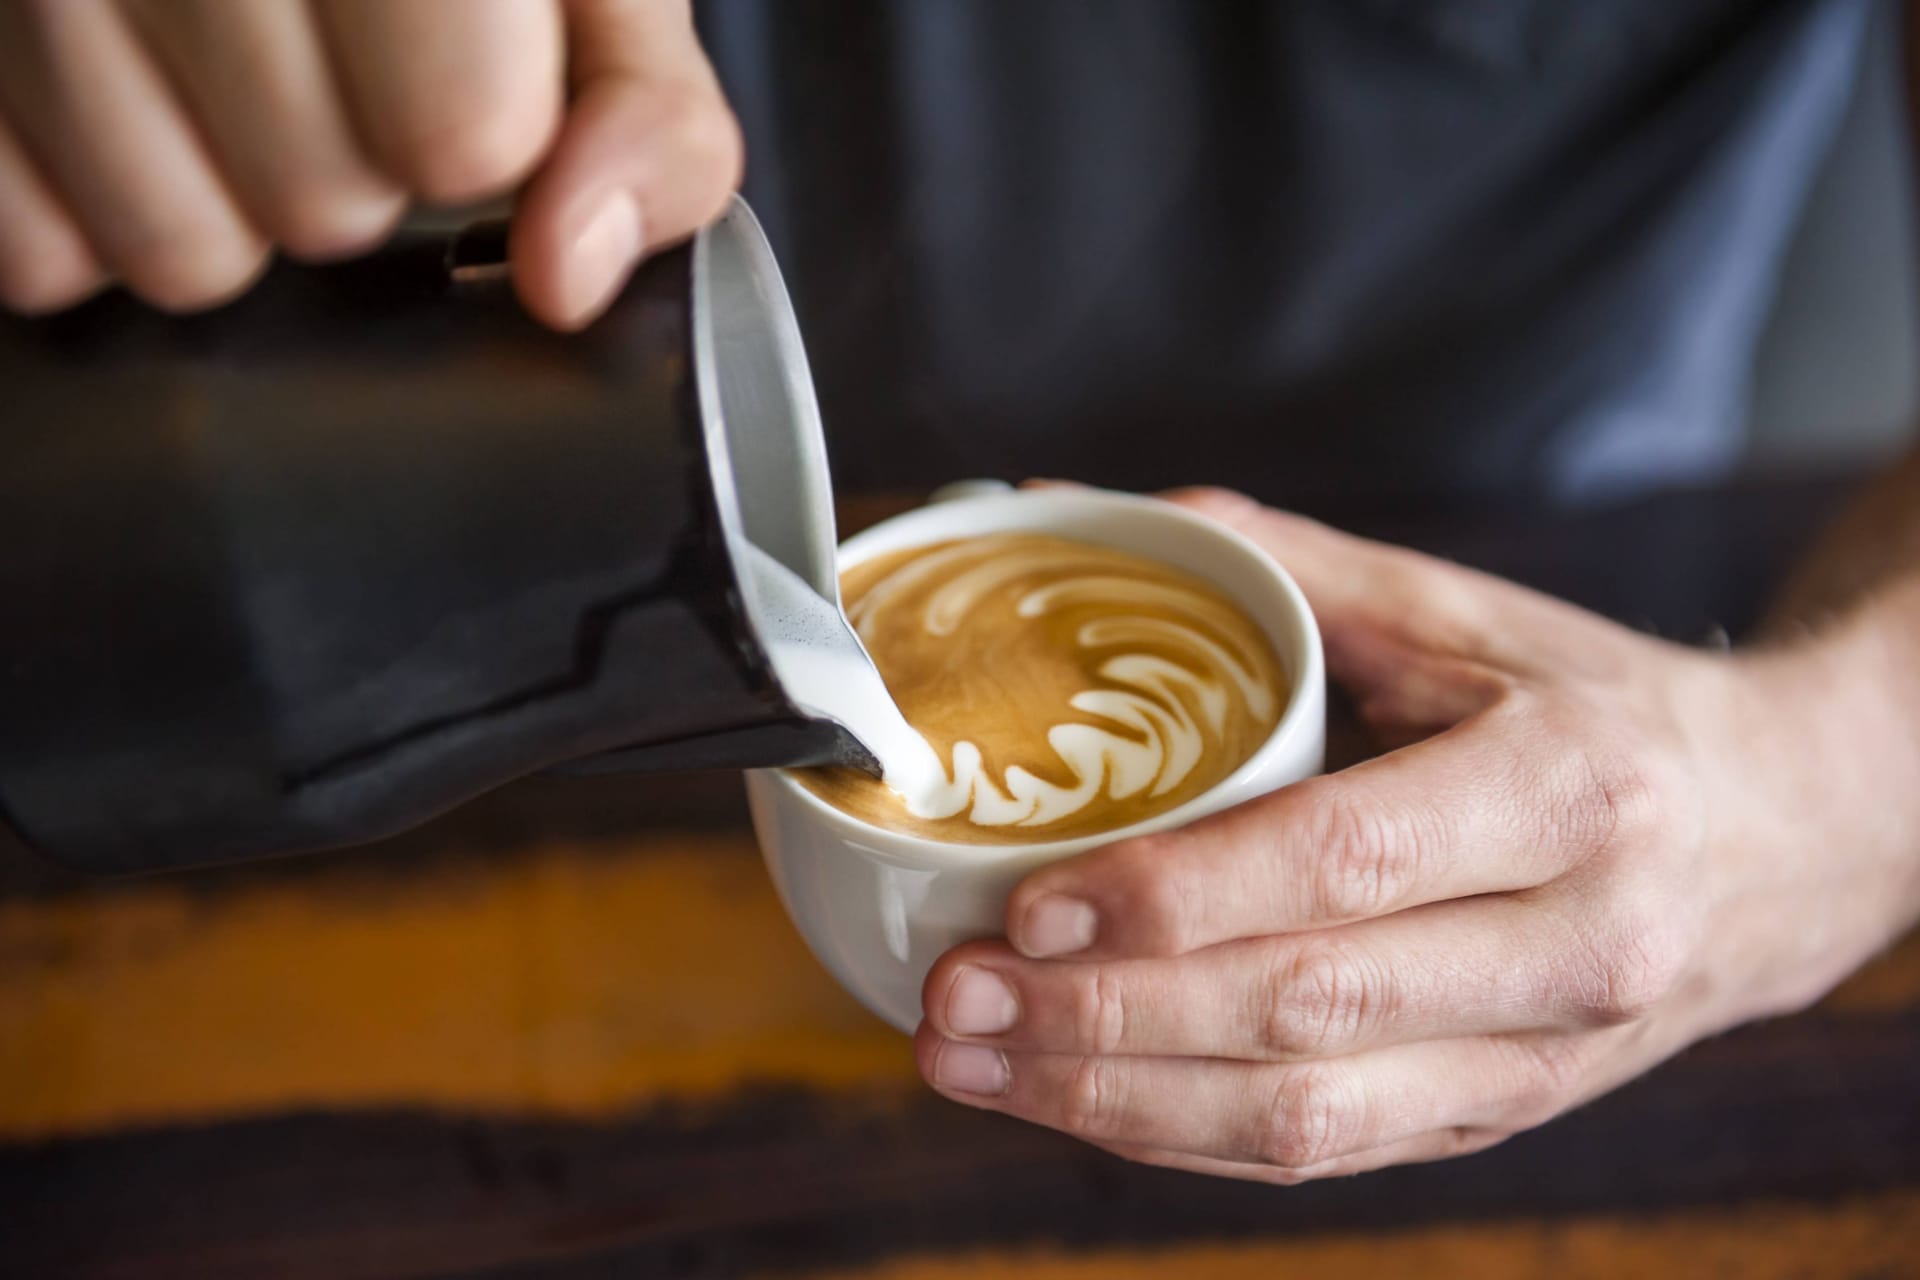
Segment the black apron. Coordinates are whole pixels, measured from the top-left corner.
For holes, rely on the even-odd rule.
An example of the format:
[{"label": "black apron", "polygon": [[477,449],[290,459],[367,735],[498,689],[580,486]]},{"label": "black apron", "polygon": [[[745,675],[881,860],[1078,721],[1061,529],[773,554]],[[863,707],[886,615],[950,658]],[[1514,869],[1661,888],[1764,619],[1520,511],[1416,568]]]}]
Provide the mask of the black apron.
[{"label": "black apron", "polygon": [[1721,475],[1740,456],[1752,355],[1777,267],[1857,72],[1867,0],[1293,0],[1269,4],[1127,0],[710,0],[699,21],[749,140],[747,192],[780,249],[813,359],[838,482],[847,489],[925,485],[965,476],[1059,475],[1135,488],[1205,480],[1299,507],[1598,500]]}]

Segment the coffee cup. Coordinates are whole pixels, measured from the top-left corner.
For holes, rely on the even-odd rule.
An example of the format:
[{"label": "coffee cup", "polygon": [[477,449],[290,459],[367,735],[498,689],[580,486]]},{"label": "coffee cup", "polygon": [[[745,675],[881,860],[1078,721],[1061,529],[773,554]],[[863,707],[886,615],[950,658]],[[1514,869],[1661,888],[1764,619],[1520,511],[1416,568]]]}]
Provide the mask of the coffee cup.
[{"label": "coffee cup", "polygon": [[1076,838],[1020,844],[937,841],[868,822],[826,803],[788,770],[756,770],[746,776],[755,831],[775,887],[791,919],[821,963],[870,1010],[902,1031],[911,1032],[921,1019],[921,986],[936,957],[963,941],[1001,934],[1006,897],[1022,878],[1043,865],[1126,838],[1174,828],[1316,774],[1324,765],[1326,677],[1319,635],[1307,600],[1283,568],[1257,546],[1229,528],[1157,499],[1098,490],[1045,488],[1001,493],[974,492],[886,520],[841,544],[842,570],[877,556],[956,539],[1017,532],[1051,534],[1149,557],[1207,581],[1233,600],[1265,633],[1287,677],[1290,699],[1266,739],[1219,783],[1189,801],[1133,824]]}]

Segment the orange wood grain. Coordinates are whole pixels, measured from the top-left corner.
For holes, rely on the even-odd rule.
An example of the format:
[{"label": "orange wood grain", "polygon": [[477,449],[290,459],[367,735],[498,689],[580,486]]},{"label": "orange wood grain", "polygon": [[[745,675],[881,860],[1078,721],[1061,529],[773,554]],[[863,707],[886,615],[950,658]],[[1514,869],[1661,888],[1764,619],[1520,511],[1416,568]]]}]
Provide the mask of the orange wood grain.
[{"label": "orange wood grain", "polygon": [[1383,1277],[1416,1276],[1423,1280],[1616,1280],[1639,1276],[1738,1277],[1742,1280],[1810,1280],[1815,1277],[1908,1277],[1920,1275],[1920,1192],[1909,1191],[1821,1207],[1767,1204],[1645,1217],[1599,1217],[1439,1228],[1401,1232],[1074,1253],[1052,1251],[986,1252],[893,1260],[867,1269],[809,1272],[809,1280],[1055,1280],[1269,1280],[1308,1275],[1317,1280],[1379,1280]]},{"label": "orange wood grain", "polygon": [[[541,847],[514,855],[444,859],[414,875],[316,863],[311,873],[191,892],[172,881],[0,903],[0,1139],[311,1107],[423,1106],[581,1115],[609,1114],[667,1099],[709,1099],[757,1082],[884,1093],[918,1087],[905,1042],[845,996],[805,950],[780,909],[749,836],[732,833]],[[1920,1005],[1920,938],[1911,938],[1844,985],[1830,1004],[1853,1014]]]},{"label": "orange wood grain", "polygon": [[205,896],[160,881],[136,890],[0,903],[0,1137],[22,1137],[310,1106],[409,1105],[580,1113],[615,1111],[670,1097],[706,1098],[758,1080],[817,1087],[908,1088],[916,1082],[906,1040],[860,1009],[813,961],[783,915],[748,837],[652,840],[644,853],[558,846],[511,857],[473,859],[417,877],[327,872]]}]

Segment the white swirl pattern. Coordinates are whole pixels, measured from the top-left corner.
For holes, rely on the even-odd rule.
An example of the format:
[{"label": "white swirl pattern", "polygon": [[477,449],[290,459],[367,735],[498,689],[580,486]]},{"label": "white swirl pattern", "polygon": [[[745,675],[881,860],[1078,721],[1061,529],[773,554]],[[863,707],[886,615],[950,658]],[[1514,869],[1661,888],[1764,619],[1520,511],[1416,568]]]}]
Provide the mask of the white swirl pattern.
[{"label": "white swirl pattern", "polygon": [[1016,619],[1037,620],[1069,608],[1090,616],[1073,634],[1098,681],[1066,700],[1084,719],[1066,719],[1047,728],[1045,740],[1073,780],[1064,786],[1013,764],[996,779],[973,741],[954,741],[949,772],[935,753],[913,763],[890,761],[887,782],[917,818],[940,819],[961,816],[980,826],[1041,826],[1077,815],[1105,795],[1115,800],[1172,793],[1201,764],[1211,740],[1218,751],[1232,715],[1270,726],[1281,694],[1273,679],[1228,641],[1248,625],[1225,601],[1168,580],[1141,576],[1141,560],[1095,547],[1061,542],[1039,549],[985,537],[943,548],[906,562],[871,584],[847,612],[864,642],[874,644],[881,616],[915,598],[923,631],[937,637],[955,635],[994,593],[1032,576],[1041,583],[1019,594],[1012,611]]}]

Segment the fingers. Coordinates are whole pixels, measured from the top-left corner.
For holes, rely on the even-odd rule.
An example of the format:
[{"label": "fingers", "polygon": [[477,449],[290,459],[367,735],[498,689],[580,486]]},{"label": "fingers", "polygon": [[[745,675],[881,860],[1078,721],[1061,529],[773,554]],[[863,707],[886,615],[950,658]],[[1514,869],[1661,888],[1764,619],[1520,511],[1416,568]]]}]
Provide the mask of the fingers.
[{"label": "fingers", "polygon": [[[229,185],[254,224],[297,258],[327,259],[359,252],[383,240],[405,211],[405,193],[362,155],[330,70],[321,34],[308,4],[279,0],[123,0],[190,108]],[[407,5],[388,7],[391,16]]]},{"label": "fingers", "polygon": [[242,289],[264,264],[267,246],[220,180],[191,122],[172,95],[159,69],[143,54],[123,16],[106,0],[64,0],[58,4],[0,6],[0,100],[20,142],[64,201],[103,266],[158,306],[177,309],[210,305]]},{"label": "fingers", "polygon": [[[1330,675],[1365,697],[1378,687],[1399,684],[1409,671],[1443,676],[1443,690],[1471,696],[1470,672],[1494,681],[1497,673],[1528,675],[1605,666],[1621,645],[1653,644],[1562,601],[1519,585],[1421,553],[1345,534],[1310,519],[1269,508],[1227,489],[1200,488],[1164,493],[1164,499],[1236,529],[1274,557],[1298,581],[1321,625]],[[1463,695],[1448,722],[1472,713],[1476,701]]]},{"label": "fingers", "polygon": [[[112,274],[155,303],[178,310],[212,305],[242,288],[262,266],[270,241],[303,258],[330,258],[357,252],[385,238],[411,197],[456,202],[500,194],[542,168],[523,192],[510,246],[517,288],[539,319],[575,329],[600,313],[646,249],[684,238],[722,211],[741,171],[740,135],[696,38],[686,0],[332,0],[317,7],[281,0],[66,0],[59,4],[0,6],[0,105],[15,137],[0,141],[0,299],[23,309],[50,309],[82,296]],[[569,75],[576,99],[560,132]]]},{"label": "fingers", "polygon": [[516,285],[528,310],[547,323],[563,329],[577,329],[601,313],[644,252],[684,238],[721,213],[739,178],[743,155],[739,131],[695,35],[686,0],[570,0],[566,7],[575,101],[548,162],[518,200],[511,247]]},{"label": "fingers", "polygon": [[69,213],[43,181],[20,143],[0,124],[0,305],[30,315],[68,307],[98,289],[104,282],[103,271]]},{"label": "fingers", "polygon": [[1558,738],[1546,718],[1517,693],[1493,709],[1430,740],[1330,776],[1314,778],[1176,830],[1126,841],[1042,868],[1015,888],[1006,907],[1006,936],[1028,957],[1072,955],[1086,959],[1179,955],[1234,939],[1313,929],[1385,915],[1432,902],[1543,885],[1601,851],[1649,816],[1628,775]]},{"label": "fingers", "polygon": [[[306,4],[275,0],[64,0],[59,4],[0,6],[0,99],[24,149],[103,267],[150,301],[173,310],[211,306],[243,288],[263,265],[270,240],[303,257],[328,258],[359,251],[384,238],[401,214],[408,192],[434,199],[464,199],[504,191],[535,165],[556,128],[561,106],[561,27],[554,0],[338,0],[323,7],[324,32]],[[55,222],[43,211],[0,242],[9,263],[29,236],[50,244]],[[1,156],[8,205],[46,204]],[[65,296],[84,287],[35,278],[15,291]],[[85,277],[68,250],[66,276]]]},{"label": "fingers", "polygon": [[1445,1128],[1353,1155],[1302,1168],[1222,1160],[1162,1149],[1115,1143],[1100,1143],[1102,1148],[1131,1161],[1198,1174],[1290,1186],[1326,1178],[1347,1176],[1403,1164],[1428,1162],[1476,1153],[1498,1144],[1508,1136],[1498,1131],[1467,1128]]},{"label": "fingers", "polygon": [[1435,1041],[1320,1062],[1274,1065],[1200,1059],[1020,1053],[946,1040],[924,1024],[916,1038],[916,1061],[928,1082],[955,1102],[1021,1117],[1091,1142],[1149,1148],[1296,1171],[1313,1169],[1422,1137],[1436,1130],[1469,1129],[1508,1133],[1542,1122],[1569,1103],[1585,1070],[1586,1058],[1575,1042],[1557,1038]]},{"label": "fingers", "polygon": [[923,995],[927,1023],[946,1037],[1023,1052],[1285,1061],[1325,1058],[1429,1040],[1553,1029],[1573,1031],[1630,1022],[1663,994],[1661,971],[1645,963],[1646,949],[1610,945],[1616,941],[1533,901],[1497,896],[1425,907],[1343,928],[1224,944],[1183,957],[1086,963],[1030,961],[996,940],[967,944],[939,959],[928,976]]},{"label": "fingers", "polygon": [[563,105],[563,34],[558,12],[551,0],[332,0],[318,11],[361,142],[386,173],[429,202],[466,202],[507,191],[538,163],[557,130]]},{"label": "fingers", "polygon": [[1400,639],[1404,630],[1403,607],[1416,599],[1424,612],[1428,647],[1465,659],[1484,659],[1499,643],[1491,601],[1478,594],[1480,576],[1452,564],[1400,548],[1346,534],[1308,518],[1272,509],[1236,492],[1215,488],[1188,488],[1159,495],[1167,501],[1237,530],[1279,561],[1300,584],[1331,642],[1357,627]]}]

